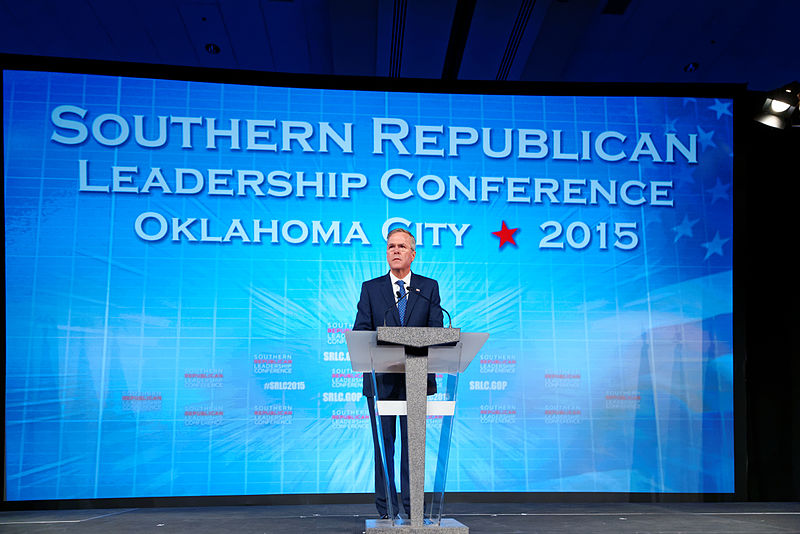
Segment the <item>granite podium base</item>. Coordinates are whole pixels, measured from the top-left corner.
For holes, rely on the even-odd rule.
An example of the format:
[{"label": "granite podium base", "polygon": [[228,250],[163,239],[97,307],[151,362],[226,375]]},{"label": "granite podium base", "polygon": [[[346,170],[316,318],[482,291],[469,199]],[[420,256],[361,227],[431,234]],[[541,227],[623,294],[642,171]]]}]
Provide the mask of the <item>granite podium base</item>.
[{"label": "granite podium base", "polygon": [[450,518],[443,518],[438,525],[433,523],[415,526],[412,526],[411,521],[404,519],[397,519],[393,525],[391,519],[378,519],[366,520],[366,527],[365,534],[469,534],[469,528],[458,521]]}]

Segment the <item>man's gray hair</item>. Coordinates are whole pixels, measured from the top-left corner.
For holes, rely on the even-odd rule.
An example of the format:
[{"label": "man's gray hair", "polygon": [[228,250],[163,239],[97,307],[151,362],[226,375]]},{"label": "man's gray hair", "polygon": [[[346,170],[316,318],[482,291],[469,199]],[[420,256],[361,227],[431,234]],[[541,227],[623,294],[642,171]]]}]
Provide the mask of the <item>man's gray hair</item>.
[{"label": "man's gray hair", "polygon": [[390,231],[387,235],[387,242],[391,235],[397,233],[401,233],[405,234],[410,238],[411,242],[411,250],[415,251],[416,242],[413,234],[409,231],[407,229],[398,227]]}]

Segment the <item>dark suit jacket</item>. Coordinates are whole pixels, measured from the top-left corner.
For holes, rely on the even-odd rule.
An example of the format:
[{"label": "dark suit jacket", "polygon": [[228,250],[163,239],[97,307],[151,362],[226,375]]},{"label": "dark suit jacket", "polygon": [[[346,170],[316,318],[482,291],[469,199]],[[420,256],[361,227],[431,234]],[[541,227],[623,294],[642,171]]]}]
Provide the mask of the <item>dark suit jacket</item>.
[{"label": "dark suit jacket", "polygon": [[[393,287],[389,273],[363,283],[353,330],[376,330],[378,326],[387,326],[400,326],[399,314],[395,301],[395,293],[397,286]],[[436,280],[411,273],[410,287],[418,289],[427,299],[413,291],[409,293],[405,316],[405,326],[428,327],[443,327],[443,314],[441,306],[438,284]],[[377,373],[378,399],[405,399],[405,375],[394,373]],[[362,391],[365,396],[374,396],[370,373],[364,373]],[[436,392],[435,376],[429,373],[427,389],[429,395]]]}]

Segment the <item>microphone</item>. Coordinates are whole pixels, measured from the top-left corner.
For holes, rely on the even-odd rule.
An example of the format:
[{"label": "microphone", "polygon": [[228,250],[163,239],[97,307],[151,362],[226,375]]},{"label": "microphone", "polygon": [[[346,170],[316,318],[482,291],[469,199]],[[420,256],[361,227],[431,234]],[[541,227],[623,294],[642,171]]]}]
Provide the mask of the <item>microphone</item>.
[{"label": "microphone", "polygon": [[[386,319],[387,315],[399,302],[402,298],[408,299],[411,291],[413,291],[417,295],[423,298],[427,301],[432,304],[432,302],[419,288],[408,286],[407,285],[405,293],[401,295],[399,290],[395,292],[396,299],[398,299],[394,306],[391,306],[386,309],[383,315],[383,326],[386,326]],[[448,318],[448,328],[452,328],[452,319],[448,311],[441,306],[439,306]]]},{"label": "microphone", "polygon": [[[407,296],[409,292],[413,291],[419,296],[423,298],[427,301],[432,304],[432,302],[419,288],[407,286],[407,293],[403,296]],[[447,315],[448,319],[448,328],[452,328],[452,320],[449,312],[440,305],[441,310]]]},{"label": "microphone", "polygon": [[383,326],[386,327],[386,318],[388,314],[392,309],[396,307],[400,300],[404,298],[408,299],[410,287],[407,287],[405,293],[401,295],[399,290],[395,292],[395,295],[398,300],[393,306],[388,307],[385,311],[383,315]]}]

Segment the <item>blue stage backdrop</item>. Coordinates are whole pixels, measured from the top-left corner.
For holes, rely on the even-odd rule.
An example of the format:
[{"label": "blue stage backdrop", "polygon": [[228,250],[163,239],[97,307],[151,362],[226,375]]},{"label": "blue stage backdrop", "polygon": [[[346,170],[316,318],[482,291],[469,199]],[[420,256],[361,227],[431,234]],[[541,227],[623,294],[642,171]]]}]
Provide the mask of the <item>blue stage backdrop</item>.
[{"label": "blue stage backdrop", "polygon": [[360,376],[351,371],[344,334],[352,325],[361,282],[387,272],[384,237],[389,227],[407,226],[418,238],[415,272],[438,279],[444,306],[463,331],[490,332],[491,338],[460,381],[447,490],[465,492],[734,492],[732,316],[732,100],[715,98],[448,94],[289,88],[42,72],[4,71],[3,86],[6,330],[6,499],[13,500],[127,497],[371,492],[372,446]]}]

